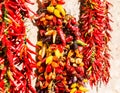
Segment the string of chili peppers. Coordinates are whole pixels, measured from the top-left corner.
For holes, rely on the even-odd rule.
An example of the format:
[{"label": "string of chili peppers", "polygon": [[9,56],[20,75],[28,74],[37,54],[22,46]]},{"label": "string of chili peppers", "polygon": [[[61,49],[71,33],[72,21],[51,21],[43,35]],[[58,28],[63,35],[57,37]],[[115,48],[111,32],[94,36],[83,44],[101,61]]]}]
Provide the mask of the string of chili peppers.
[{"label": "string of chili peppers", "polygon": [[36,63],[32,57],[31,54],[35,54],[27,45],[27,44],[31,45],[35,47],[29,40],[26,35],[27,33],[26,26],[25,28],[24,22],[24,18],[26,17],[30,17],[29,14],[29,9],[26,5],[26,3],[30,3],[33,4],[28,0],[1,0],[0,3],[0,93],[16,93],[14,92],[21,93],[36,93],[36,90],[32,87],[31,80],[31,76],[34,76],[33,69],[34,68],[36,67]]},{"label": "string of chili peppers", "polygon": [[46,0],[46,2],[41,2],[41,7],[38,11],[38,12],[40,16],[39,18],[35,20],[36,24],[37,25],[39,29],[39,33],[37,45],[39,47],[38,52],[37,61],[38,59],[37,66],[37,70],[36,72],[37,76],[36,89],[38,93],[83,93],[89,90],[87,88],[86,90],[84,83],[88,80],[84,79],[84,75],[85,72],[84,67],[83,56],[82,52],[83,48],[84,47],[88,45],[82,40],[78,22],[76,20],[74,17],[68,14],[66,14],[66,12],[62,5],[62,4],[66,3],[62,0]]},{"label": "string of chili peppers", "polygon": [[80,10],[81,8],[80,21],[80,26],[82,35],[81,35],[83,40],[84,40],[86,44],[87,42],[87,46],[84,47],[83,52],[83,58],[85,73],[85,79],[86,77],[89,81],[91,86],[96,85],[97,85],[101,82],[108,83],[110,77],[110,73],[109,71],[110,67],[109,58],[110,58],[108,42],[109,42],[111,37],[110,35],[110,31],[112,30],[110,26],[110,21],[111,21],[108,15],[109,13],[109,6],[111,5],[108,1],[104,0],[81,0],[81,5]]}]

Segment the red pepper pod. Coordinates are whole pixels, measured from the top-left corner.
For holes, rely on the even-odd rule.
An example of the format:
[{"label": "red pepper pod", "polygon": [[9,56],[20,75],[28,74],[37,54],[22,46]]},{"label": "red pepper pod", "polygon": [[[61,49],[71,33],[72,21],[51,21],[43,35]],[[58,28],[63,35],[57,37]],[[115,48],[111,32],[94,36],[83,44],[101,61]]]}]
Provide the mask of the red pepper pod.
[{"label": "red pepper pod", "polygon": [[27,46],[27,52],[32,53],[30,54],[38,55],[38,54],[29,48]]},{"label": "red pepper pod", "polygon": [[36,48],[39,48],[35,45],[27,38],[26,41],[28,44]]},{"label": "red pepper pod", "polygon": [[66,42],[69,43],[73,40],[73,36],[69,36],[66,38]]},{"label": "red pepper pod", "polygon": [[59,93],[59,89],[58,86],[55,86],[55,93]]},{"label": "red pepper pod", "polygon": [[2,20],[2,4],[0,4],[0,20]]},{"label": "red pepper pod", "polygon": [[57,24],[61,26],[62,26],[62,19],[58,18],[57,20]]},{"label": "red pepper pod", "polygon": [[14,57],[12,56],[14,56],[11,50],[9,49],[7,49],[6,53],[7,51],[7,56],[9,63],[10,61],[10,66],[13,66],[14,65],[13,61],[14,63],[13,59]]},{"label": "red pepper pod", "polygon": [[52,66],[51,65],[47,65],[46,68],[45,72],[46,71],[48,73],[52,72]]},{"label": "red pepper pod", "polygon": [[55,26],[57,23],[57,19],[55,15],[53,18],[53,22]]},{"label": "red pepper pod", "polygon": [[0,64],[4,64],[4,58],[0,57]]},{"label": "red pepper pod", "polygon": [[67,45],[66,44],[65,34],[64,34],[62,29],[60,29],[62,28],[58,26],[56,29],[61,39],[63,46]]},{"label": "red pepper pod", "polygon": [[78,24],[77,23],[76,18],[71,18],[71,21],[72,25]]},{"label": "red pepper pod", "polygon": [[5,84],[3,80],[1,80],[0,83],[0,92],[3,93],[4,93],[5,88],[4,85]]},{"label": "red pepper pod", "polygon": [[84,68],[80,66],[78,67],[76,67],[76,71],[82,76],[84,75]]},{"label": "red pepper pod", "polygon": [[63,46],[59,44],[60,45],[57,45],[58,50],[61,52],[63,52],[64,47]]},{"label": "red pepper pod", "polygon": [[28,84],[28,85],[30,92],[31,93],[32,92],[33,93],[37,93],[35,89],[30,85],[32,84]]},{"label": "red pepper pod", "polygon": [[58,74],[62,74],[63,71],[60,67],[56,67],[55,70],[56,73]]},{"label": "red pepper pod", "polygon": [[60,4],[65,4],[65,1],[63,0],[57,0],[57,3]]},{"label": "red pepper pod", "polygon": [[5,74],[7,70],[7,69],[8,68],[4,67],[1,72],[0,75],[0,80],[3,80]]},{"label": "red pepper pod", "polygon": [[59,81],[59,80],[63,80],[65,78],[61,75],[57,75],[59,76],[56,76],[56,80]]}]

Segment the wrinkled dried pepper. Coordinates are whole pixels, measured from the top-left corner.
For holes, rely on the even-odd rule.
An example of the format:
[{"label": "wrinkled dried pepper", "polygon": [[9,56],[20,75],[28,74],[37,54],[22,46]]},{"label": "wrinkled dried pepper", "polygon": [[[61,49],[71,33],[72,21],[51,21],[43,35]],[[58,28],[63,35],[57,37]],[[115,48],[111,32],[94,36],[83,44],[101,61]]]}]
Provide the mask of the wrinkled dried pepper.
[{"label": "wrinkled dried pepper", "polygon": [[32,3],[28,0],[5,0],[1,2],[0,3],[0,92],[3,93],[12,93],[16,92],[21,93],[36,93],[36,91],[31,85],[31,76],[35,76],[33,74],[33,68],[36,68],[36,61],[32,58],[31,54],[37,54],[28,48],[27,44],[29,44],[35,47],[27,38],[26,35],[26,28],[24,24],[24,18],[26,17],[30,17],[29,12],[30,11],[28,7],[27,7],[25,3]]},{"label": "wrinkled dried pepper", "polygon": [[86,77],[89,81],[91,86],[96,85],[100,82],[103,81],[104,83],[108,83],[110,76],[110,71],[109,73],[110,66],[109,59],[110,57],[109,52],[108,41],[110,41],[110,31],[112,30],[109,22],[111,21],[109,17],[108,18],[109,7],[111,4],[106,0],[82,0],[81,3],[80,23],[80,27],[81,29],[82,35],[81,35],[83,40],[84,40],[86,44],[87,42],[87,46],[83,48],[83,57],[84,67],[86,71],[84,74],[85,74],[85,79]]}]

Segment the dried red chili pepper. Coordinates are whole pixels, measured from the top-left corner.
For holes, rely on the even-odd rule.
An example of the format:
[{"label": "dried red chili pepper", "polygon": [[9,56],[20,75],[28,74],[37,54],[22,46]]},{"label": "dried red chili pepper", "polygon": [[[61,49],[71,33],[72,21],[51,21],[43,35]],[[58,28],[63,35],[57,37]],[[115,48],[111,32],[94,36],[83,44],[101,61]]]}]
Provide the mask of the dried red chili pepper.
[{"label": "dried red chili pepper", "polygon": [[[106,83],[108,82],[110,76],[109,71],[108,69],[110,68],[109,59],[109,57],[106,57],[106,50],[108,55],[108,53],[109,49],[107,44],[110,39],[110,35],[109,31],[111,31],[112,30],[110,26],[110,20],[108,16],[108,9],[109,5],[110,5],[108,1],[92,0],[84,0],[86,1],[81,1],[81,5],[80,22],[81,23],[80,25],[82,33],[82,40],[83,38],[86,44],[87,42],[87,46],[83,49],[83,60],[85,65],[84,65],[86,72],[84,73],[86,73],[85,77],[90,81],[90,85],[92,86],[97,84],[97,83],[102,81]],[[107,69],[107,71],[104,70]],[[108,40],[105,40],[106,39]]]},{"label": "dried red chili pepper", "polygon": [[59,34],[63,44],[64,47],[66,44],[65,36],[61,28],[59,27],[56,28],[56,29],[58,33]]},{"label": "dried red chili pepper", "polygon": [[[0,64],[0,76],[1,76],[0,80],[3,87],[0,86],[0,93],[2,88],[2,92],[8,92],[12,93],[16,92],[20,93],[20,92],[24,93],[28,91],[31,92],[36,93],[36,91],[31,85],[31,76],[33,76],[33,68],[37,67],[36,66],[36,61],[32,58],[31,53],[33,54],[37,54],[28,48],[26,44],[30,44],[31,46],[35,47],[28,39],[24,39],[26,38],[26,28],[24,24],[24,20],[22,20],[26,17],[29,17],[29,11],[32,12],[26,5],[25,3],[32,3],[28,0],[24,1],[18,0],[4,0],[3,3],[0,3],[0,25]],[[18,66],[21,66],[21,68],[18,68]],[[1,59],[2,57],[2,61]]]}]

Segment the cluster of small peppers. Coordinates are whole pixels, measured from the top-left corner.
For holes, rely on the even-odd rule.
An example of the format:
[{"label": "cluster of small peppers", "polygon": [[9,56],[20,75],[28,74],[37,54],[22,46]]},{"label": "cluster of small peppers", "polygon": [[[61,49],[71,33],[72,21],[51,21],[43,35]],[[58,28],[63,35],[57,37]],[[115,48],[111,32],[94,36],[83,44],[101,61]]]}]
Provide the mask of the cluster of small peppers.
[{"label": "cluster of small peppers", "polygon": [[36,72],[37,76],[36,89],[38,93],[83,93],[89,90],[84,87],[85,82],[87,81],[84,77],[85,70],[84,69],[83,55],[82,53],[83,47],[87,46],[87,45],[81,38],[81,33],[79,27],[78,28],[79,25],[75,18],[73,16],[66,14],[66,12],[61,3],[54,3],[52,2],[56,0],[49,0],[46,2],[41,2],[42,4],[42,8],[38,11],[40,12],[40,16],[39,18],[35,20],[36,24],[37,25],[39,29],[39,33],[37,45],[39,48],[37,49],[38,53],[37,60],[37,68]]},{"label": "cluster of small peppers", "polygon": [[34,68],[36,67],[36,64],[34,60],[31,55],[32,54],[37,54],[31,50],[28,46],[27,44],[31,45],[35,47],[29,40],[26,35],[27,33],[27,31],[24,22],[24,18],[26,17],[30,17],[29,13],[30,9],[26,6],[26,3],[30,3],[33,4],[28,0],[0,0],[0,93],[16,93],[14,92],[21,93],[36,93],[35,89],[32,87],[31,80],[31,76],[34,76],[33,69]]},{"label": "cluster of small peppers", "polygon": [[87,44],[83,50],[83,53],[84,57],[83,57],[85,73],[85,79],[86,77],[89,81],[91,86],[99,84],[101,82],[108,83],[110,76],[109,70],[110,68],[109,58],[110,58],[108,43],[108,40],[109,42],[111,37],[110,35],[110,31],[112,31],[110,24],[110,20],[111,21],[108,15],[109,13],[109,7],[111,4],[105,0],[81,0],[81,5],[80,10],[81,8],[80,21],[80,26],[82,34],[82,38]]}]

